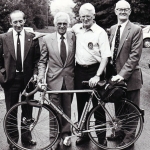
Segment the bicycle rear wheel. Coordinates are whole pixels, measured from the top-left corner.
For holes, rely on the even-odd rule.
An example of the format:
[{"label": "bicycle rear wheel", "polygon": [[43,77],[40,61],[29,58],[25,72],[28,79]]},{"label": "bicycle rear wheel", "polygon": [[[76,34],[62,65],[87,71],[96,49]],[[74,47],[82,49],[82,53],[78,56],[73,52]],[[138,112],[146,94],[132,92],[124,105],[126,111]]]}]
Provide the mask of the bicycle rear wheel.
[{"label": "bicycle rear wheel", "polygon": [[[108,114],[101,111],[102,109],[100,105],[92,109],[88,117],[87,122],[87,130],[90,130],[89,135],[90,139],[99,147],[105,149],[114,149],[114,150],[127,148],[131,145],[138,139],[142,132],[143,126],[143,120],[142,115],[139,110],[138,107],[133,104],[127,100],[122,100],[118,102],[116,106],[114,103],[105,104],[105,107],[113,118],[113,120],[109,119]],[[109,135],[113,135],[115,137],[112,141],[108,140]],[[126,138],[126,141],[123,145],[123,143]],[[109,105],[113,105],[113,107],[111,106]]]},{"label": "bicycle rear wheel", "polygon": [[[4,130],[6,135],[8,139],[8,141],[17,147],[17,148],[25,150],[40,150],[44,149],[45,150],[49,148],[57,141],[59,134],[60,126],[59,121],[55,113],[49,106],[45,105],[45,104],[40,106],[36,100],[35,99],[33,103],[32,101],[32,106],[30,105],[25,101],[26,102],[21,102],[15,105],[9,110],[5,116],[4,121]],[[36,145],[32,146],[24,142],[26,136],[30,137],[36,141]]]}]

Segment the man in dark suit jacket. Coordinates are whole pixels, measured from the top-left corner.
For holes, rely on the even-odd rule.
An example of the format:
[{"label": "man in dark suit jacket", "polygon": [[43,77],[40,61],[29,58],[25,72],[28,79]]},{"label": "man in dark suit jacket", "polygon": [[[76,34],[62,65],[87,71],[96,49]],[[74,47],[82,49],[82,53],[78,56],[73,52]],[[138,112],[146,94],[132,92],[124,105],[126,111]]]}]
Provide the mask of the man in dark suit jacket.
[{"label": "man in dark suit jacket", "polygon": [[[46,80],[48,87],[49,90],[73,90],[74,88],[74,77],[75,55],[75,35],[71,32],[67,31],[67,27],[69,26],[70,22],[70,20],[69,15],[63,12],[58,12],[54,17],[54,24],[57,30],[58,31],[51,34],[47,34],[47,35],[43,37],[43,42],[41,51],[41,55],[38,68],[39,69],[39,73],[38,77],[40,81],[44,79],[47,66],[48,66],[47,74],[46,75],[47,79]],[[71,117],[71,102],[73,97],[72,94],[68,93],[64,93],[60,94],[49,94],[50,97],[53,98],[53,102],[58,106],[62,108],[65,114],[69,117]],[[63,144],[67,146],[70,146],[70,140],[67,136],[71,136],[71,131],[70,124],[60,115],[58,115],[60,120],[61,128],[61,138],[59,138],[55,144],[52,148],[53,150],[57,149],[62,138],[64,140]]]},{"label": "man in dark suit jacket", "polygon": [[[12,25],[13,29],[12,31],[4,34],[0,35],[0,83],[4,89],[6,106],[7,111],[15,104],[19,101],[19,94],[23,91],[31,77],[34,76],[34,79],[36,79],[37,73],[37,64],[39,60],[40,56],[40,50],[38,40],[32,40],[34,36],[33,34],[29,33],[24,30],[25,16],[23,12],[18,10],[14,11],[10,14],[10,24]],[[28,133],[23,135],[21,141],[32,145],[37,144],[32,139],[31,133]],[[18,138],[19,134],[17,130],[16,132],[13,132],[12,139],[14,139],[17,143],[19,136]],[[17,149],[12,145],[10,144],[10,149]],[[25,100],[25,97],[22,97],[21,100]],[[33,87],[30,87],[29,91],[31,91]],[[23,114],[24,113],[25,116],[25,111],[21,113]],[[32,113],[31,116],[32,118]],[[9,120],[12,121],[14,120]],[[17,122],[12,122],[15,123]]]},{"label": "man in dark suit jacket", "polygon": [[[142,77],[141,70],[139,66],[139,61],[141,56],[143,43],[143,38],[142,31],[141,27],[138,26],[134,24],[129,21],[129,16],[131,12],[130,4],[126,1],[125,0],[121,0],[116,3],[115,12],[116,16],[117,14],[118,24],[111,27],[110,32],[110,40],[112,56],[110,62],[110,63],[107,67],[107,75],[112,76],[112,81],[118,81],[125,80],[127,83],[127,98],[139,106],[140,96],[140,89],[142,86]],[[127,136],[126,132],[123,140],[121,144],[127,143],[131,139],[134,134],[134,130],[133,132],[132,131]],[[117,107],[116,105],[116,109],[117,111]],[[119,39],[116,38],[119,37]]]}]

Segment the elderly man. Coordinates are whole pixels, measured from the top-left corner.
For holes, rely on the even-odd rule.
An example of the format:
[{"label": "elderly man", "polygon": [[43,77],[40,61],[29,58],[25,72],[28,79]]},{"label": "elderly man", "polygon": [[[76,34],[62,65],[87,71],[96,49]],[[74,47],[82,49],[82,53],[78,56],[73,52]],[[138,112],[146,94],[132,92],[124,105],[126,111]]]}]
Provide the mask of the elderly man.
[{"label": "elderly man", "polygon": [[[84,3],[81,7],[79,11],[80,19],[82,23],[74,25],[71,30],[75,33],[76,37],[76,52],[75,56],[76,60],[75,73],[75,89],[83,89],[88,88],[83,85],[82,86],[82,81],[89,81],[89,86],[92,87],[96,86],[96,85],[99,80],[103,80],[104,78],[103,72],[105,68],[108,61],[108,57],[112,56],[111,55],[109,43],[107,33],[101,27],[96,24],[94,20],[95,16],[95,9],[93,5],[89,3]],[[86,102],[89,98],[89,94],[87,93],[78,93],[77,96],[78,117],[78,121],[80,120],[83,109]],[[87,141],[89,141],[89,138],[87,134],[82,135],[84,136],[78,138],[76,142],[77,146]],[[106,136],[105,132],[104,132],[102,137],[97,137],[99,138],[99,142],[104,143],[106,144],[105,137]],[[46,35],[45,33],[37,33],[37,37],[41,36]],[[95,106],[98,104],[96,99],[94,99],[93,104]],[[100,117],[96,119],[104,120],[106,118],[100,118]],[[103,109],[99,110],[104,113]]]},{"label": "elderly man", "polygon": [[[25,20],[25,15],[22,11],[16,10],[11,13],[10,14],[10,24],[12,25],[13,29],[12,31],[1,35],[0,36],[0,82],[3,88],[4,88],[6,107],[7,111],[15,104],[19,101],[19,94],[23,91],[31,77],[34,76],[36,80],[37,72],[37,64],[39,60],[40,56],[40,50],[38,40],[33,40],[34,35],[28,32],[27,32],[23,29],[26,19]],[[36,142],[32,140],[31,132],[26,130],[25,128],[21,130],[21,139],[22,143],[27,144],[34,145],[37,143]],[[16,142],[18,142],[19,138],[19,133],[17,129],[12,126],[9,130],[13,130],[12,134],[10,134],[11,138]],[[22,108],[22,118],[25,117],[27,118],[27,114],[26,109]],[[15,119],[10,119],[10,123],[11,121],[13,125],[18,123],[13,120]],[[11,143],[9,148],[15,150],[16,148]],[[33,87],[30,87],[29,92],[33,90]],[[22,97],[21,100],[25,100],[25,97]],[[15,115],[14,113],[14,117],[17,116],[17,111]],[[32,114],[31,112],[30,116],[32,119]]]},{"label": "elderly man", "polygon": [[[48,66],[47,75],[47,81],[48,89],[53,90],[73,90],[74,88],[74,76],[75,56],[74,58],[75,52],[75,37],[73,33],[71,32],[67,32],[67,28],[70,24],[70,20],[69,15],[63,12],[58,12],[54,17],[54,24],[57,30],[55,33],[49,34],[43,37],[43,43],[41,53],[41,57],[39,63],[38,70],[39,68],[39,80],[43,80],[46,69],[47,65]],[[61,94],[51,94],[49,95],[53,100],[56,105],[57,106],[62,108],[65,114],[69,117],[71,117],[71,102],[73,97],[72,94],[68,93],[65,93]],[[70,140],[69,138],[66,142],[66,137],[71,135],[71,132],[70,125],[60,114],[59,117],[61,125],[61,136],[56,143],[52,148],[52,149],[56,149],[59,145],[61,138],[64,140],[63,144],[67,146],[70,146]]]},{"label": "elderly man", "polygon": [[[111,49],[112,55],[110,63],[107,67],[107,75],[112,76],[113,74],[112,81],[118,81],[125,80],[127,83],[127,98],[139,106],[140,96],[140,89],[142,86],[142,77],[141,70],[139,66],[139,62],[141,55],[143,43],[142,32],[142,28],[134,24],[129,21],[129,17],[131,13],[131,9],[130,5],[127,1],[123,0],[121,0],[116,3],[115,12],[117,16],[118,21],[117,25],[112,26],[110,30],[110,37]],[[123,139],[121,145],[123,145],[129,141],[134,135],[134,131],[130,130],[130,134],[124,133],[122,133]],[[107,139],[113,140],[112,139],[118,138],[113,136]],[[117,113],[117,103],[115,106]]]},{"label": "elderly man", "polygon": [[[79,11],[80,19],[82,23],[74,25],[72,28],[76,36],[76,54],[75,79],[75,89],[83,89],[87,88],[82,83],[82,81],[89,81],[89,85],[90,87],[94,87],[97,83],[99,81],[104,79],[103,72],[106,66],[109,57],[111,56],[109,44],[107,33],[101,27],[96,24],[94,20],[95,16],[95,9],[93,5],[89,3],[86,3],[81,6]],[[89,98],[89,94],[87,93],[77,93],[77,99],[78,117],[78,121],[80,120],[83,109],[86,102]],[[89,140],[89,138],[86,133],[83,136],[78,138],[76,142],[77,146]],[[104,137],[97,137],[99,138],[99,142],[106,144],[105,138],[106,134],[104,131],[103,136]],[[93,100],[93,105],[95,106],[98,104],[96,99]],[[99,110],[104,113],[103,109]],[[101,118],[102,121],[105,118]]]}]

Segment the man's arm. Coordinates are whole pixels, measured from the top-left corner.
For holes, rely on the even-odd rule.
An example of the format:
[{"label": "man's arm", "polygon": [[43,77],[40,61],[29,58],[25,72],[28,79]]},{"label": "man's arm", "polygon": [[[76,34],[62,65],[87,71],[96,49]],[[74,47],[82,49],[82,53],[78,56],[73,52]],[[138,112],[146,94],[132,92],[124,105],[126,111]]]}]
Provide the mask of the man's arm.
[{"label": "man's arm", "polygon": [[101,61],[98,69],[96,75],[89,80],[89,86],[92,87],[96,86],[97,83],[100,79],[100,74],[101,76],[107,64],[108,60],[107,56],[106,58],[102,58],[102,60]]},{"label": "man's arm", "polygon": [[48,57],[48,49],[47,48],[45,39],[43,37],[43,41],[42,46],[40,59],[38,65],[38,79],[40,82],[44,82],[44,79],[47,65]]},{"label": "man's arm", "polygon": [[40,48],[38,39],[37,39],[35,40],[34,41],[34,56],[33,60],[34,66],[33,76],[35,81],[37,80],[38,68],[38,64],[40,57]]},{"label": "man's arm", "polygon": [[143,35],[142,30],[141,28],[137,28],[134,33],[132,41],[131,50],[129,56],[129,57],[119,73],[117,73],[119,74],[115,76],[111,79],[114,81],[118,81],[116,80],[120,81],[125,79],[126,80],[130,77],[134,70],[136,66],[137,66],[141,56],[143,44]]},{"label": "man's arm", "polygon": [[4,61],[4,57],[3,48],[2,35],[0,37],[0,72],[4,75],[5,74]]}]

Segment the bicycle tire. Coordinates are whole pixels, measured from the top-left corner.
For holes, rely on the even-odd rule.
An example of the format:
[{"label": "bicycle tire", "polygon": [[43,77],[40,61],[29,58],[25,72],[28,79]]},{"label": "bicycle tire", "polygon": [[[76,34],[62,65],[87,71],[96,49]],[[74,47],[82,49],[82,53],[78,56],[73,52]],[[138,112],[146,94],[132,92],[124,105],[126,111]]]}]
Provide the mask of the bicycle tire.
[{"label": "bicycle tire", "polygon": [[[18,103],[11,108],[6,114],[4,118],[4,122],[3,127],[4,125],[4,131],[7,137],[8,141],[19,149],[24,150],[46,150],[53,146],[57,140],[59,136],[60,132],[60,125],[59,120],[54,110],[49,106],[45,104],[42,105],[42,109],[38,120],[34,128],[32,129],[30,128],[32,128],[39,111],[39,106],[38,101],[34,100],[32,103],[32,112],[31,114],[26,113],[26,119],[25,117],[21,117],[23,108],[26,108],[27,113],[28,112],[28,108],[31,107],[26,101]],[[33,140],[34,139],[36,141],[36,145],[34,146],[32,146],[28,144],[24,144],[23,141],[24,137],[22,136],[26,134],[31,134]],[[18,123],[12,123],[12,120],[10,122],[10,119],[13,119],[15,121],[19,120],[18,121]],[[15,138],[14,135],[15,131],[18,131],[18,134]],[[32,113],[32,118],[31,120],[27,119],[29,114],[30,118]],[[15,115],[17,111],[17,118]],[[10,128],[11,125],[11,130]],[[13,126],[13,130],[12,128]]]},{"label": "bicycle tire", "polygon": [[[114,114],[113,117],[113,120],[114,126],[108,117],[107,113],[106,112],[104,116],[101,112],[98,111],[101,109],[101,105],[100,104],[91,110],[91,111],[88,117],[86,126],[87,128],[87,130],[94,130],[90,132],[88,132],[88,134],[93,143],[97,145],[99,147],[103,149],[110,149],[115,150],[120,149],[124,149],[128,147],[134,143],[138,139],[142,132],[143,128],[143,118],[141,113],[139,109],[136,105],[131,102],[127,100],[122,100],[116,103],[120,106]],[[109,133],[113,131],[113,135],[116,136],[116,139],[111,141],[108,140],[108,134],[111,134]],[[123,145],[120,145],[124,138],[130,134],[130,140]],[[109,107],[111,106],[106,106],[108,111],[111,113],[109,114],[113,114],[114,113],[111,112],[115,110]],[[99,131],[93,131],[96,129],[99,129]],[[106,141],[105,144],[103,143],[104,139]],[[108,105],[112,105],[112,103],[110,104],[105,104]],[[123,133],[125,134],[120,134],[119,136],[119,133]]]}]

